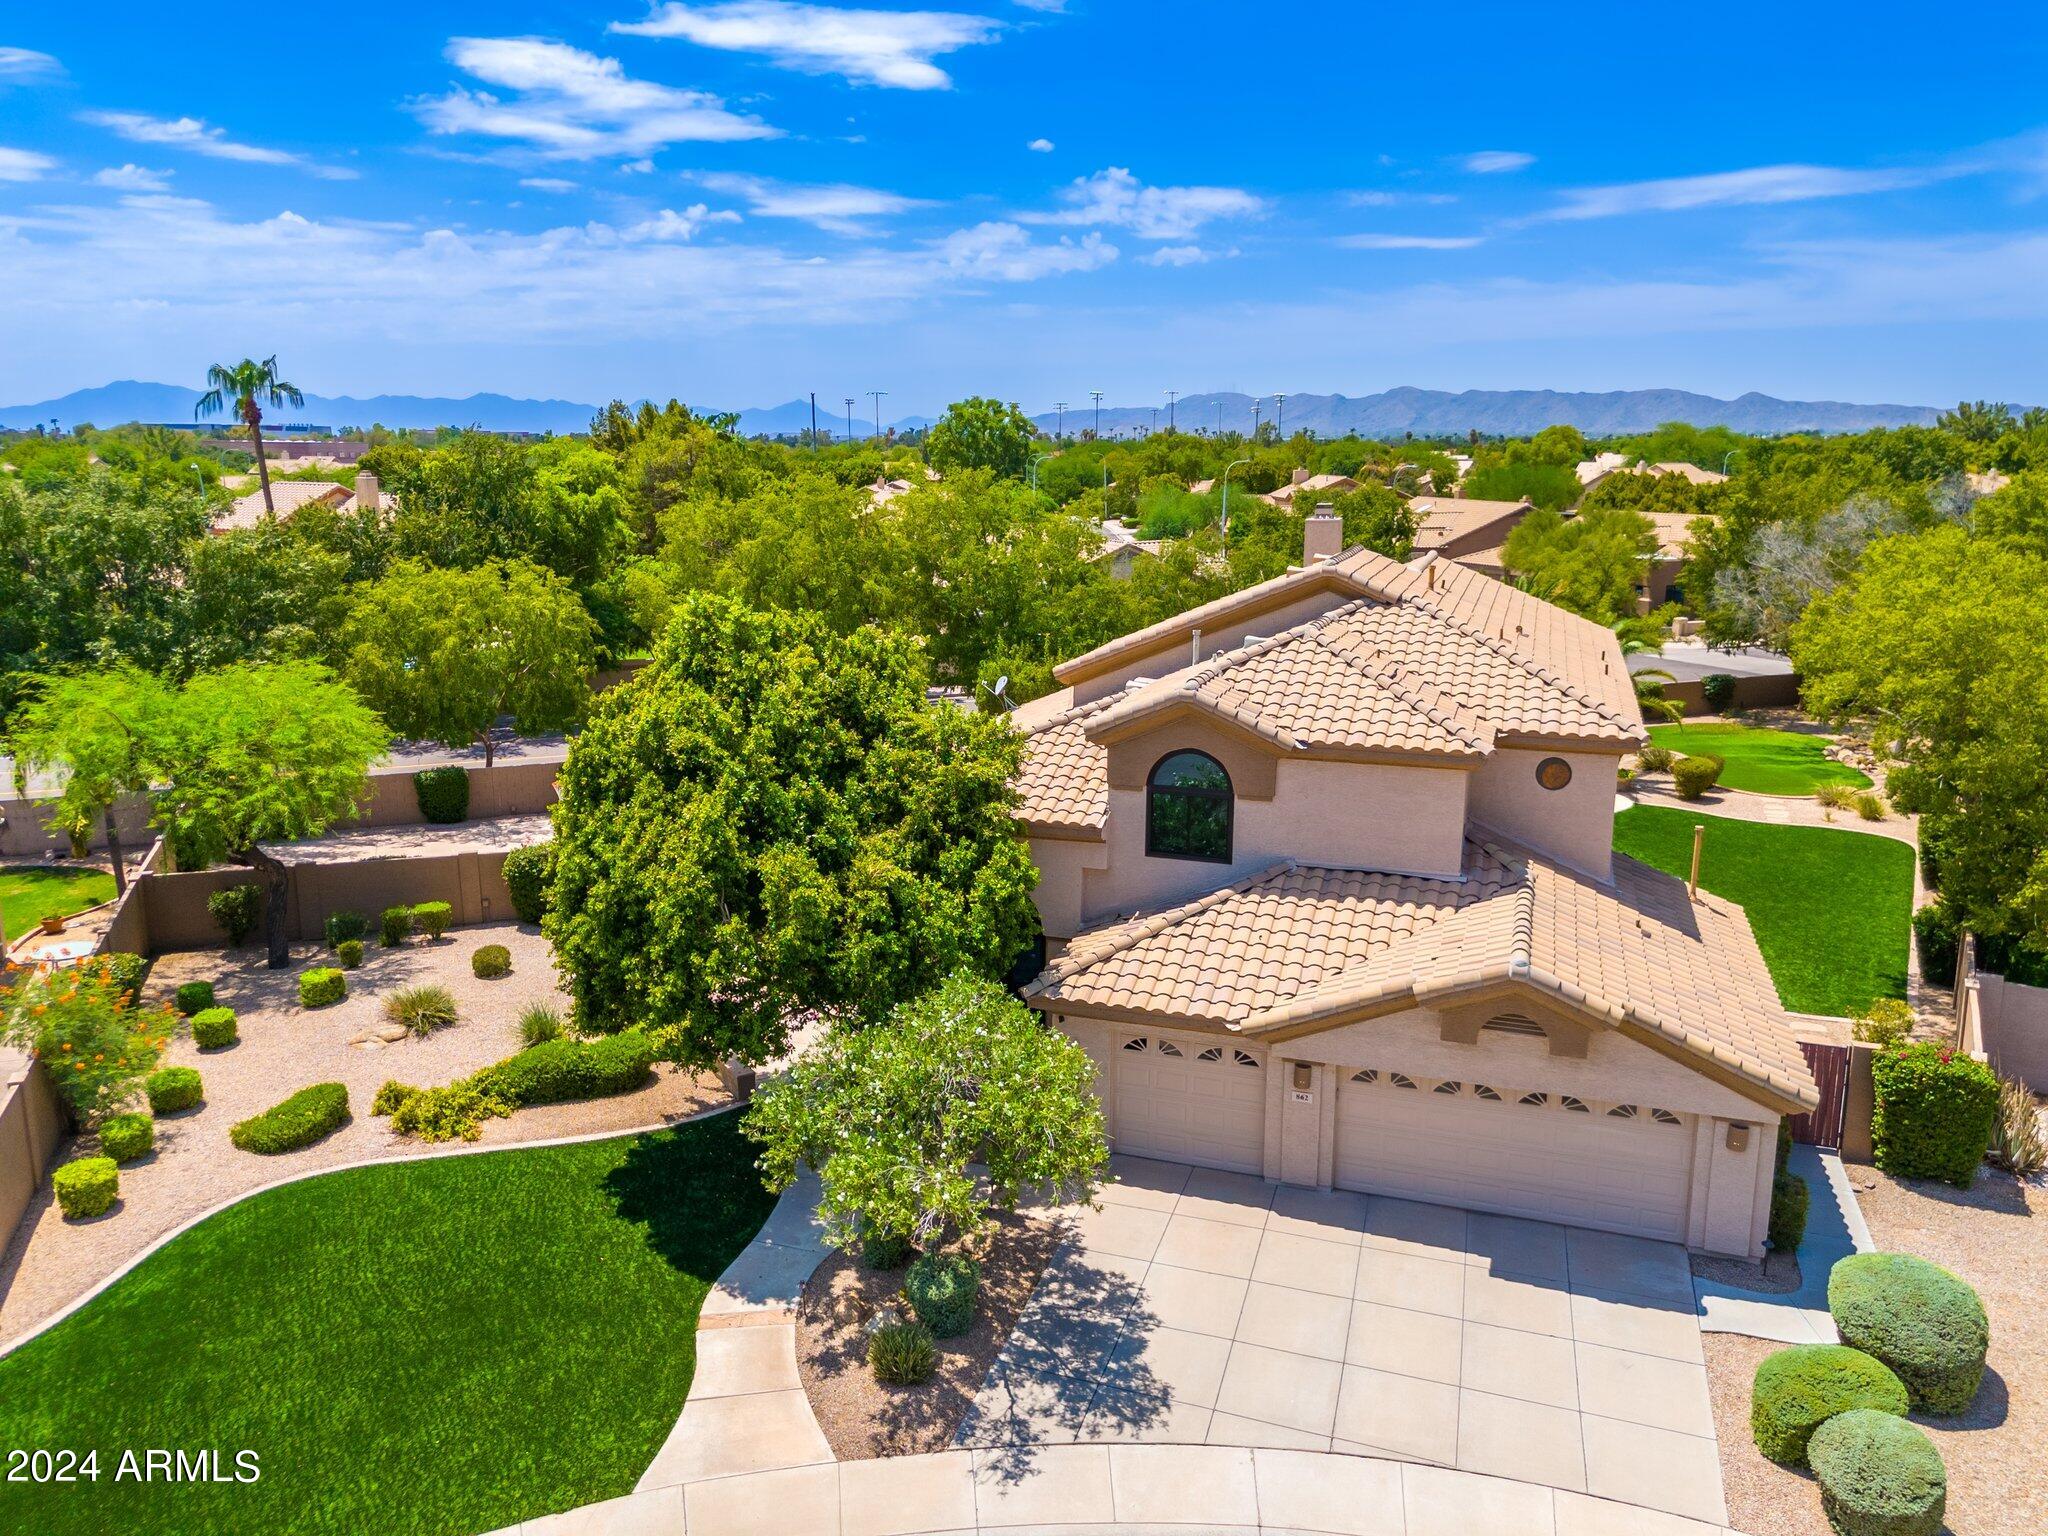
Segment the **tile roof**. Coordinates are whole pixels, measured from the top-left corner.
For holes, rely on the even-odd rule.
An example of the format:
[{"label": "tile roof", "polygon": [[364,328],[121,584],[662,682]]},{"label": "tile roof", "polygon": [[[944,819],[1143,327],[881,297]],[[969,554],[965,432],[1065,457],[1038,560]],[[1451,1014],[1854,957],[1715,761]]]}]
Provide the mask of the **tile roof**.
[{"label": "tile roof", "polygon": [[[308,503],[325,501],[337,504],[353,494],[350,488],[336,482],[288,480],[279,479],[272,482],[272,502],[277,516],[284,517]],[[254,527],[267,511],[260,486],[237,498],[228,512],[216,518],[213,525],[216,530]]]},{"label": "tile roof", "polygon": [[[1699,514],[1643,511],[1639,510],[1639,514],[1652,524],[1658,538],[1658,557],[1664,559],[1684,559],[1690,555],[1691,525],[1699,518]],[[1707,515],[1709,522],[1713,521],[1711,515]]]},{"label": "tile roof", "polygon": [[1028,736],[1025,758],[1016,782],[1020,801],[1017,815],[1030,831],[1049,836],[1098,837],[1107,819],[1107,751],[1086,736],[1085,725],[1119,701],[1114,695],[1077,707],[1068,707],[1041,719],[1028,704],[1010,717]]},{"label": "tile roof", "polygon": [[1410,507],[1418,520],[1413,545],[1418,552],[1432,550],[1481,528],[1503,520],[1525,514],[1533,508],[1530,502],[1432,496],[1411,498]]},{"label": "tile roof", "polygon": [[1176,908],[1117,921],[1082,934],[1025,991],[1040,1006],[1218,1026],[1253,1035],[1282,1028],[1297,1033],[1386,1009],[1425,1006],[1499,983],[1524,982],[1586,1015],[1657,1036],[1681,1056],[1714,1067],[1781,1111],[1812,1107],[1818,1095],[1741,909],[1709,895],[1690,901],[1682,882],[1621,856],[1605,885],[1502,841],[1470,840],[1462,880],[1325,868],[1286,862]]}]

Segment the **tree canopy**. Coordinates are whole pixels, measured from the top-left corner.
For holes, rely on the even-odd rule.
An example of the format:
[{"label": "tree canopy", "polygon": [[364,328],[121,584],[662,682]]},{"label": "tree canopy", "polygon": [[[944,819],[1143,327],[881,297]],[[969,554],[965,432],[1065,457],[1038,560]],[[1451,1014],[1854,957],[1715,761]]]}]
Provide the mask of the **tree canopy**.
[{"label": "tree canopy", "polygon": [[1504,566],[1529,593],[1610,626],[1634,613],[1647,562],[1658,550],[1654,527],[1639,514],[1628,509],[1599,508],[1569,519],[1548,510],[1531,511],[1510,533],[1503,551]]},{"label": "tree canopy", "polygon": [[1020,479],[1027,474],[1036,429],[1017,405],[990,398],[972,397],[954,403],[931,429],[924,445],[932,463],[942,470],[963,469],[987,470],[1001,477]]}]

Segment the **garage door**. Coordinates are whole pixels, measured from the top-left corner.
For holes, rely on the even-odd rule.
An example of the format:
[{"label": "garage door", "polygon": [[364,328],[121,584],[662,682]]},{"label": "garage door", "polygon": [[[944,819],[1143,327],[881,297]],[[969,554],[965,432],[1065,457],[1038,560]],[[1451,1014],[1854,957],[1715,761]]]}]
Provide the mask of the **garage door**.
[{"label": "garage door", "polygon": [[1684,1240],[1694,1135],[1693,1118],[1650,1105],[1592,1103],[1565,1094],[1412,1078],[1394,1071],[1360,1071],[1342,1084],[1339,1094],[1335,1181],[1341,1187],[1667,1239]]},{"label": "garage door", "polygon": [[1265,1076],[1261,1057],[1231,1045],[1150,1035],[1123,1036],[1116,1058],[1113,1137],[1117,1151],[1251,1173],[1263,1171]]}]

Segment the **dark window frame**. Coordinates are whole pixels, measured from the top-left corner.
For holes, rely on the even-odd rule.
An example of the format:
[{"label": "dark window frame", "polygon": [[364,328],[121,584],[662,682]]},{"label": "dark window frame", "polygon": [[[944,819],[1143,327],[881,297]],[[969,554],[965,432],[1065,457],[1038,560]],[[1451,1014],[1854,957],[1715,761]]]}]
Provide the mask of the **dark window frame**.
[{"label": "dark window frame", "polygon": [[[1226,767],[1211,755],[1193,748],[1182,748],[1167,753],[1158,760],[1147,775],[1145,815],[1145,854],[1149,857],[1228,865],[1234,861],[1234,784]],[[1221,856],[1162,850],[1157,844],[1155,806],[1160,796],[1221,803],[1223,808],[1223,851]],[[1213,766],[1223,779],[1222,790],[1160,785],[1157,781],[1162,768],[1181,757],[1198,757]]]}]

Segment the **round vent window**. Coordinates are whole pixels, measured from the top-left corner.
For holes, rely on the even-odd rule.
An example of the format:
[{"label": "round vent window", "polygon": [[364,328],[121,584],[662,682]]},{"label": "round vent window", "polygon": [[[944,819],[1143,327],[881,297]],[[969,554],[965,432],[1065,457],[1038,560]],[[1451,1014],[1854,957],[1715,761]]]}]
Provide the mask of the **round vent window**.
[{"label": "round vent window", "polygon": [[1564,758],[1552,756],[1542,760],[1536,770],[1536,779],[1540,786],[1547,790],[1561,790],[1571,782],[1572,768]]}]

